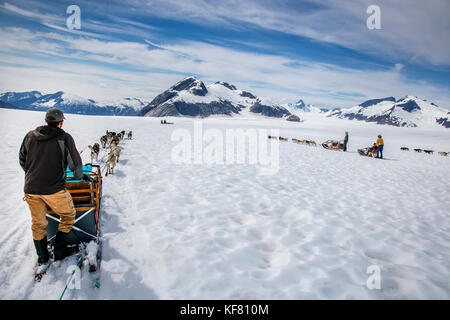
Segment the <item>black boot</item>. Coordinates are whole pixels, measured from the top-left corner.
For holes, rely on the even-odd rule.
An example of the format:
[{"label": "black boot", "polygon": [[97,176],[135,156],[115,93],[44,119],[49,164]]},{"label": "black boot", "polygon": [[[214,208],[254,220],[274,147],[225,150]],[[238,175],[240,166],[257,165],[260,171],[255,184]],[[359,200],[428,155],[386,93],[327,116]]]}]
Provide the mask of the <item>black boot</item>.
[{"label": "black boot", "polygon": [[46,236],[41,240],[34,240],[34,243],[37,255],[38,255],[38,265],[40,265],[48,263],[49,259],[49,253],[47,247],[47,238]]},{"label": "black boot", "polygon": [[60,231],[58,231],[55,237],[54,248],[54,257],[55,261],[64,259],[65,258],[79,251],[79,247],[77,245],[68,247],[68,243],[69,233],[65,233]]}]

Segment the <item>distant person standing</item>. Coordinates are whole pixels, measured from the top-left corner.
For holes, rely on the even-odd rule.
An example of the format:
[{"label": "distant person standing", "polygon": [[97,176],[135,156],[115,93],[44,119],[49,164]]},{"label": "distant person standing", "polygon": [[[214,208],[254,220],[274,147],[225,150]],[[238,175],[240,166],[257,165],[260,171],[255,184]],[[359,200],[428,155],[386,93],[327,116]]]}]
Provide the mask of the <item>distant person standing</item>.
[{"label": "distant person standing", "polygon": [[345,134],[343,149],[344,152],[348,151],[347,150],[347,146],[349,137],[348,135],[348,131],[346,131]]},{"label": "distant person standing", "polygon": [[380,158],[383,159],[383,152],[384,142],[381,135],[378,135],[378,138],[376,142],[377,148],[377,153],[376,158]]}]

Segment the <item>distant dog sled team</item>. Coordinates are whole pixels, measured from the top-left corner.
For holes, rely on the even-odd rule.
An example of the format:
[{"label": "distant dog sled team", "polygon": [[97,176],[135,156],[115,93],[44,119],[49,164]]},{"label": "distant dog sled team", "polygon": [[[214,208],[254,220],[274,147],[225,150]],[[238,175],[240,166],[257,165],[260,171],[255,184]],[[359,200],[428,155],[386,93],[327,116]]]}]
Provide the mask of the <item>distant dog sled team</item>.
[{"label": "distant dog sled team", "polygon": [[[413,150],[418,153],[422,153],[423,152],[427,154],[432,154],[436,151],[432,150],[428,150],[419,148],[414,148]],[[448,156],[449,152],[446,152],[440,151],[437,153],[441,156]],[[400,149],[403,151],[409,151],[411,150],[407,147],[401,147]]]},{"label": "distant dog sled team", "polygon": [[[383,159],[384,141],[381,134],[377,136],[376,142],[374,142],[372,146],[360,149],[357,150],[358,154],[374,158]],[[321,144],[325,149],[346,152],[349,140],[349,132],[345,130],[345,135],[343,140],[327,140]],[[292,138],[293,143],[301,144],[309,146],[317,146],[315,141],[311,140]],[[269,135],[267,139],[273,139],[281,141],[288,141],[288,137],[277,136],[273,136]],[[416,149],[412,149],[419,153],[423,152],[429,154],[433,154],[435,150]],[[442,156],[448,156],[449,152],[441,151],[437,153]],[[403,151],[409,151],[410,149],[406,147],[399,148]]]},{"label": "distant dog sled team", "polygon": [[384,141],[381,135],[378,135],[376,142],[370,147],[369,147],[362,149],[358,149],[358,153],[361,155],[370,157],[383,159],[383,155]]},{"label": "distant dog sled team", "polygon": [[[375,143],[370,147],[365,148],[361,149],[358,149],[358,153],[361,155],[376,158],[383,159],[383,155],[384,143],[383,139],[381,135],[378,135],[378,137]],[[433,154],[435,150],[428,150],[417,148],[414,149],[414,151],[420,153],[424,152],[425,153],[429,154]],[[439,155],[444,156],[448,156],[449,152],[444,152],[440,151],[442,152],[438,152]],[[400,150],[404,151],[408,151],[411,150],[407,147],[401,147]],[[346,139],[348,142],[348,132],[346,132]]]},{"label": "distant dog sled team", "polygon": [[[292,142],[300,144],[302,144],[310,146],[317,146],[316,142],[311,140],[300,140],[295,138],[291,138]],[[271,136],[269,134],[268,139],[273,139],[281,141],[288,141],[289,139],[285,137],[281,137]]]},{"label": "distant dog sled team", "polygon": [[316,142],[311,140],[301,140],[293,138],[292,140],[294,143],[307,145],[308,146],[317,146]]}]

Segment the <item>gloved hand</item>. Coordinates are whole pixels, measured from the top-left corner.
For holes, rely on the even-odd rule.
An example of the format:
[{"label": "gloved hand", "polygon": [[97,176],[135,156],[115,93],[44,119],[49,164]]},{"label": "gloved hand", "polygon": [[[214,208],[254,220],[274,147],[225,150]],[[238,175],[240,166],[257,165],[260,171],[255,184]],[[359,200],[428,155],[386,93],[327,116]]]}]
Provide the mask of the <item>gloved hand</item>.
[{"label": "gloved hand", "polygon": [[93,178],[86,174],[83,174],[83,180],[93,182],[94,180]]}]

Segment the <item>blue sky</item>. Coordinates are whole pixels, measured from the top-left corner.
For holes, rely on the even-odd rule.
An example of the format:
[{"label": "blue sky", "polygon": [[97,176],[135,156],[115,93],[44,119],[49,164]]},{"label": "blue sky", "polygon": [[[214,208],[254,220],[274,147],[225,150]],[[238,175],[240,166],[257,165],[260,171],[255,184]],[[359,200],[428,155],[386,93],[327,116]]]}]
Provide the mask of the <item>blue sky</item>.
[{"label": "blue sky", "polygon": [[[6,1],[0,2],[0,34],[3,45],[0,49],[0,90],[5,91],[39,90],[45,92],[64,91],[99,100],[112,100],[124,97],[138,97],[150,99],[184,77],[194,75],[205,82],[226,81],[262,97],[270,97],[276,102],[292,102],[302,98],[305,102],[324,107],[349,107],[369,99],[390,96],[400,97],[410,94],[432,101],[445,108],[450,108],[450,41],[449,2],[444,0],[416,1],[376,1],[381,13],[381,30],[369,30],[366,25],[367,9],[375,1],[280,1],[253,0],[239,1],[170,0],[146,1]],[[68,30],[66,23],[68,6],[74,4],[81,8],[81,30]]]}]

